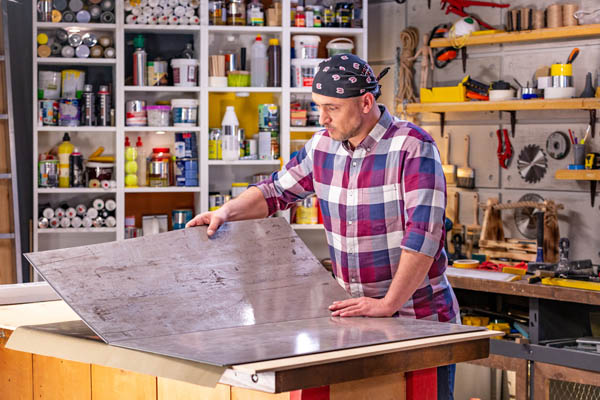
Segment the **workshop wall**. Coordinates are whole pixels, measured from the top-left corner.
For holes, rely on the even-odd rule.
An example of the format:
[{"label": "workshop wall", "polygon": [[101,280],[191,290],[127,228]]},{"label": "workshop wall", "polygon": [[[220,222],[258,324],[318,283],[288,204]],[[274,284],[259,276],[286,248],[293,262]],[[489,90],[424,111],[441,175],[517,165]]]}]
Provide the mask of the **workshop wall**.
[{"label": "workshop wall", "polygon": [[[449,163],[462,166],[464,134],[471,136],[470,166],[476,173],[476,189],[480,194],[480,201],[484,202],[491,197],[499,197],[502,202],[517,201],[525,194],[535,193],[546,199],[564,204],[565,209],[559,212],[560,235],[571,240],[571,258],[591,258],[595,264],[600,262],[600,232],[598,228],[600,220],[600,195],[596,199],[595,209],[590,206],[589,182],[559,181],[554,178],[556,169],[565,169],[572,160],[572,150],[564,160],[555,160],[546,154],[548,169],[537,183],[528,183],[519,175],[516,159],[526,145],[533,144],[538,146],[546,153],[546,140],[549,134],[557,130],[565,132],[570,128],[582,139],[590,117],[586,110],[517,112],[516,136],[510,138],[514,154],[507,170],[500,168],[496,154],[498,143],[495,130],[504,128],[510,130],[510,113],[487,112],[467,113],[446,113],[446,130],[451,138]],[[564,61],[575,46],[582,50],[574,65],[574,81],[577,95],[582,92],[587,72],[593,72],[594,85],[600,68],[600,39],[587,39],[528,44],[517,44],[468,47],[467,72],[463,73],[460,59],[453,61],[445,69],[434,69],[433,77],[435,86],[454,85],[466,75],[485,83],[500,79],[512,82],[515,77],[524,85],[532,80],[536,69],[541,66]],[[432,6],[430,11],[425,1],[409,0],[402,6],[392,1],[378,1],[369,5],[369,61],[377,72],[389,65],[393,69],[383,82],[383,94],[380,100],[392,111],[394,106],[395,60],[400,34],[407,26],[418,27],[421,36],[440,23],[457,21],[457,16],[444,14],[437,0],[431,0]],[[473,203],[468,191],[448,186],[449,194],[458,190],[460,194],[459,218],[462,224],[473,224]],[[472,11],[489,24],[497,26],[504,26],[506,10],[483,7],[470,7]],[[416,122],[425,128],[437,141],[440,137],[438,114],[422,114]],[[512,211],[505,211],[502,216],[507,237],[522,238],[516,227]],[[592,151],[600,151],[600,127],[596,126],[596,137],[590,140]],[[532,2],[523,0],[510,0],[511,8],[532,6]],[[577,1],[582,9],[598,6],[596,0]],[[555,1],[535,1],[535,8],[542,9]],[[415,82],[419,81],[420,65],[415,63]],[[483,212],[479,213],[482,224]]]}]

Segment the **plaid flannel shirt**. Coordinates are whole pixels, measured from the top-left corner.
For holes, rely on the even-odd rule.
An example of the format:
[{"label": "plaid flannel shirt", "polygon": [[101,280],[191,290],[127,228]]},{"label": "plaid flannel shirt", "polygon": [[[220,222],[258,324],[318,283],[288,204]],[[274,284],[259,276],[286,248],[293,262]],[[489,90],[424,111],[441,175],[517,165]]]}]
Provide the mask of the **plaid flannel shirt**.
[{"label": "plaid flannel shirt", "polygon": [[281,170],[257,185],[265,197],[270,214],[288,208],[296,202],[316,193],[322,213],[335,276],[340,285],[353,297],[363,296],[381,298],[387,293],[398,266],[403,248],[435,258],[426,277],[407,303],[397,313],[402,316],[446,322],[454,319],[458,314],[458,305],[452,289],[444,273],[447,266],[447,257],[444,249],[445,229],[446,186],[439,153],[432,137],[419,127],[394,117],[381,105],[382,114],[378,123],[364,140],[353,151],[346,142],[333,141],[326,130],[318,131],[298,154]]}]

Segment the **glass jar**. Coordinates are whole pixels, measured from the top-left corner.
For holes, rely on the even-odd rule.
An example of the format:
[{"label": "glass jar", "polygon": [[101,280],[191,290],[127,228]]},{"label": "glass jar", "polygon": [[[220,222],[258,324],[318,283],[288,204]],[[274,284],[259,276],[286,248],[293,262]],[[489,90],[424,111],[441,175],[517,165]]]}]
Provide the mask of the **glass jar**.
[{"label": "glass jar", "polygon": [[227,9],[227,25],[246,25],[246,9],[244,0],[228,0]]},{"label": "glass jar", "polygon": [[295,26],[298,27],[305,27],[305,18],[304,7],[300,6],[297,6],[295,16]]},{"label": "glass jar", "polygon": [[247,26],[265,26],[264,10],[262,2],[259,0],[252,0],[247,7]]},{"label": "glass jar", "polygon": [[227,21],[226,20],[226,16],[225,1],[209,1],[209,25],[225,25]]},{"label": "glass jar", "polygon": [[149,186],[154,187],[168,187],[170,183],[171,157],[169,148],[153,148],[149,168]]}]

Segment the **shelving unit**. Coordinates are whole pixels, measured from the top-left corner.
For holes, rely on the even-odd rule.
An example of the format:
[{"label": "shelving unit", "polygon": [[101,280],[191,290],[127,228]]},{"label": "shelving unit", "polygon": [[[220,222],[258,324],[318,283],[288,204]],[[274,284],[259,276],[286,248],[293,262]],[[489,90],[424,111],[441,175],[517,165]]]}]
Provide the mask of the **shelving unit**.
[{"label": "shelving unit", "polygon": [[[289,18],[283,18],[281,27],[221,26],[207,25],[208,0],[201,0],[199,9],[201,24],[181,26],[163,25],[129,25],[124,23],[125,15],[122,2],[116,2],[116,24],[39,23],[32,15],[34,42],[38,31],[48,32],[58,28],[109,33],[113,35],[116,59],[93,59],[37,58],[37,46],[33,42],[33,101],[37,110],[37,72],[45,67],[54,70],[58,67],[111,68],[116,127],[53,127],[37,125],[37,114],[34,118],[33,150],[34,154],[34,216],[39,204],[71,198],[90,200],[97,196],[114,198],[117,203],[117,227],[92,231],[105,234],[106,240],[124,240],[124,219],[128,208],[140,201],[159,200],[164,202],[164,196],[175,195],[192,196],[195,212],[208,211],[210,190],[226,191],[234,181],[247,180],[248,175],[277,170],[282,163],[290,159],[290,132],[314,132],[320,128],[291,128],[289,106],[292,95],[310,97],[311,88],[291,88],[291,68],[290,51],[293,34],[320,35],[329,39],[339,36],[353,37],[356,54],[366,59],[368,53],[367,40],[368,2],[363,0],[363,28],[297,28],[290,26]],[[280,160],[243,160],[232,162],[208,159],[208,128],[221,125],[209,122],[221,99],[245,99],[270,95],[280,107]],[[174,132],[196,132],[198,145],[199,187],[134,188],[124,187],[124,141],[126,135],[131,140],[141,135],[147,153],[150,148],[148,141],[152,144],[171,142]],[[57,138],[63,132],[69,132],[75,147],[79,139],[87,144],[85,157],[100,144],[106,147],[105,154],[115,154],[116,189],[58,188],[46,189],[37,187],[37,155],[48,149],[39,147]],[[282,50],[282,87],[208,87],[209,72],[208,63],[209,55],[215,54],[227,34],[240,36],[239,45],[248,47],[256,34],[279,38]],[[148,41],[181,41],[182,51],[186,42],[193,42],[196,57],[199,62],[198,87],[147,87],[131,86],[127,79],[131,75],[129,57],[131,46],[128,42],[137,34],[147,35]],[[199,100],[198,127],[125,127],[125,101],[145,98],[149,103],[173,98],[191,98]],[[73,235],[81,230],[55,229],[43,230],[34,225],[34,250],[49,248],[57,242],[39,244],[43,237],[51,237],[48,232]],[[290,15],[290,3],[284,0],[282,16]],[[82,239],[74,243],[70,241],[60,242],[60,247],[79,245]],[[300,226],[296,229],[322,230],[322,226]],[[83,237],[95,242],[96,235]],[[36,0],[31,0],[35,11]]]},{"label": "shelving unit", "polygon": [[521,100],[495,101],[474,101],[450,103],[414,103],[406,105],[406,111],[410,113],[431,112],[462,112],[485,111],[551,110],[572,110],[576,109],[591,110],[600,108],[600,98],[573,98],[571,99],[543,99]]},{"label": "shelving unit", "polygon": [[573,180],[596,181],[600,181],[600,170],[558,170],[555,174],[555,178],[559,180]]}]

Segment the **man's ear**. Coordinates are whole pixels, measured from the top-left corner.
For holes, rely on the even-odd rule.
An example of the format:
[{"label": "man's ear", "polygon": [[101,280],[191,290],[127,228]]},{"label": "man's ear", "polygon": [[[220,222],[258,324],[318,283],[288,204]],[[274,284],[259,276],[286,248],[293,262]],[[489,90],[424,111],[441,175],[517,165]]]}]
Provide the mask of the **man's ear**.
[{"label": "man's ear", "polygon": [[361,96],[361,109],[364,114],[368,114],[376,103],[376,102],[375,98],[371,92],[368,92]]}]

